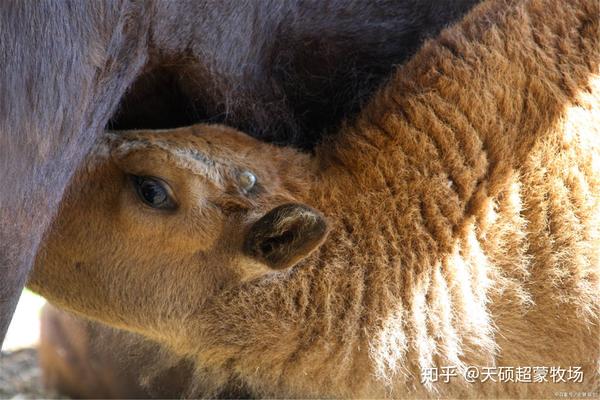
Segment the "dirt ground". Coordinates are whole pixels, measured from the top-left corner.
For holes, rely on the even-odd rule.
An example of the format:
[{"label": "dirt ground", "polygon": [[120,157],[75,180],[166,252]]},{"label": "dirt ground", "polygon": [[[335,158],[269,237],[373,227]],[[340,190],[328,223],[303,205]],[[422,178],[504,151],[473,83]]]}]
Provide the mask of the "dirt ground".
[{"label": "dirt ground", "polygon": [[0,399],[37,399],[41,398],[50,399],[56,399],[63,398],[54,393],[46,391],[43,386],[40,370],[37,361],[37,351],[32,347],[13,351],[0,353]]},{"label": "dirt ground", "polygon": [[0,399],[37,399],[41,398],[50,399],[64,398],[44,389],[40,370],[38,366],[36,346],[39,339],[39,318],[40,310],[45,302],[42,298],[26,290],[21,297],[4,342],[3,349],[0,353]]}]

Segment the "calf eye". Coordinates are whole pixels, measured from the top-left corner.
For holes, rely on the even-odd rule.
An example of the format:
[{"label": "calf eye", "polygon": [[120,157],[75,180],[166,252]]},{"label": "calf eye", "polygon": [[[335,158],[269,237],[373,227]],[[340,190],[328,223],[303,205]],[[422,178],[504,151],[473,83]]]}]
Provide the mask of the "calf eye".
[{"label": "calf eye", "polygon": [[256,182],[256,177],[252,172],[248,171],[244,171],[240,174],[239,178],[239,182],[242,189],[246,192],[250,191],[254,186]]},{"label": "calf eye", "polygon": [[151,177],[136,176],[132,176],[133,183],[135,187],[137,195],[143,202],[151,207],[158,209],[164,209],[171,210],[176,208],[176,205],[172,198],[170,188],[166,183],[159,179]]}]

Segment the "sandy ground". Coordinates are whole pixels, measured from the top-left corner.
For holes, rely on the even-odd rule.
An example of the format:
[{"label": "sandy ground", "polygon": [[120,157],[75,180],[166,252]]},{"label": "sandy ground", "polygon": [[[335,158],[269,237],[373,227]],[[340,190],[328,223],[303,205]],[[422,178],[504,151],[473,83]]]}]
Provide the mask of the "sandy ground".
[{"label": "sandy ground", "polygon": [[0,399],[36,399],[40,398],[53,399],[60,398],[56,394],[45,390],[42,382],[40,370],[38,366],[36,346],[39,339],[39,312],[45,301],[41,298],[28,291],[24,291],[8,331],[0,357]]},{"label": "sandy ground", "polygon": [[47,391],[43,386],[40,372],[37,362],[37,351],[33,348],[29,348],[0,353],[0,399],[37,399],[41,398],[50,399],[56,399],[60,398],[57,394]]}]

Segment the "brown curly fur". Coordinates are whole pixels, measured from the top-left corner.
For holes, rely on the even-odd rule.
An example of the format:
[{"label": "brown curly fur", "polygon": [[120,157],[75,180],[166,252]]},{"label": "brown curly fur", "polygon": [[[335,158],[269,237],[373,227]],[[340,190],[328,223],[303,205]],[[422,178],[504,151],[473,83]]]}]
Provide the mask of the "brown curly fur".
[{"label": "brown curly fur", "polygon": [[[31,286],[62,306],[163,342],[178,354],[196,357],[199,387],[208,394],[232,381],[244,383],[253,394],[267,396],[389,396],[514,397],[549,396],[558,391],[597,391],[599,350],[600,188],[599,148],[600,126],[600,4],[593,0],[535,0],[521,1],[495,0],[478,7],[458,25],[426,44],[410,62],[402,67],[358,117],[331,140],[319,146],[313,160],[283,148],[274,161],[262,158],[266,144],[242,140],[239,134],[224,130],[213,137],[218,158],[229,156],[228,146],[248,146],[246,162],[262,173],[271,168],[279,172],[286,199],[304,202],[326,214],[332,230],[322,247],[291,270],[245,281],[235,274],[217,289],[194,281],[193,272],[167,269],[126,270],[129,259],[105,268],[73,266],[78,242],[59,243],[73,233],[58,221],[32,277]],[[449,384],[421,385],[419,376],[425,368],[447,366],[583,366],[585,379],[583,384],[466,384],[458,378]],[[187,134],[190,148],[203,147],[197,140],[211,127],[192,127],[171,133],[174,142],[183,143]],[[160,140],[157,133],[135,133],[128,140]],[[281,193],[258,205],[261,212],[281,201]],[[69,212],[69,199],[63,207],[63,215]],[[153,242],[143,251],[150,251],[159,243]],[[106,251],[107,243],[93,243]]]}]

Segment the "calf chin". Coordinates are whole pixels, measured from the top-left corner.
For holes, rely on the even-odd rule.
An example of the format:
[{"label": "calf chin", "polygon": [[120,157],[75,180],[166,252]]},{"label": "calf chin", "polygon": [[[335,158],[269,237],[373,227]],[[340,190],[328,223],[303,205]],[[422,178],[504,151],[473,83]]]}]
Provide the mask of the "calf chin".
[{"label": "calf chin", "polygon": [[[184,360],[175,363],[169,359],[165,350],[151,342],[145,340],[135,334],[118,330],[99,323],[81,318],[48,304],[42,309],[40,329],[39,358],[44,384],[58,393],[75,398],[179,398],[186,393],[193,377],[193,366]],[[145,364],[149,368],[139,367]]]}]

